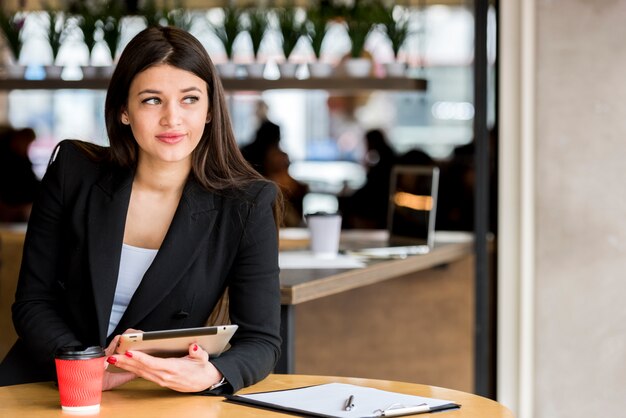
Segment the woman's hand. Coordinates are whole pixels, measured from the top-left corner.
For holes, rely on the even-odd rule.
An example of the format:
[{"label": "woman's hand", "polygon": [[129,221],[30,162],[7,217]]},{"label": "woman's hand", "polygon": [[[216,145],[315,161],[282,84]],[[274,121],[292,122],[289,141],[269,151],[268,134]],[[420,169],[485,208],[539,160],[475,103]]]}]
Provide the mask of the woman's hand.
[{"label": "woman's hand", "polygon": [[159,358],[137,351],[128,351],[124,354],[111,355],[106,359],[109,363],[143,378],[154,382],[162,386],[181,392],[198,392],[208,388],[222,379],[222,375],[209,361],[209,354],[196,344],[190,344],[188,356],[177,358]]},{"label": "woman's hand", "polygon": [[[103,378],[103,391],[107,391],[130,381],[136,378],[136,374],[118,369],[114,371],[109,370],[109,368],[114,369],[108,361],[105,365],[105,370]],[[114,354],[121,335],[116,335],[105,350],[105,358],[108,358]],[[124,333],[135,332],[137,330],[128,329]]]}]

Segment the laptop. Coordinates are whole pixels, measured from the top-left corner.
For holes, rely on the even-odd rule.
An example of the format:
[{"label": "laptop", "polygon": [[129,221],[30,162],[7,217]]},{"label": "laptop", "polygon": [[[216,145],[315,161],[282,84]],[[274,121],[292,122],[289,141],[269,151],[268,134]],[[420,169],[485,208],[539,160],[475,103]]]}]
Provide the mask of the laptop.
[{"label": "laptop", "polygon": [[368,248],[351,251],[353,255],[375,258],[404,258],[411,255],[428,253],[433,247],[434,243],[438,187],[439,183],[439,168],[431,166],[398,165],[393,168],[390,178],[390,188],[387,226],[388,236],[388,247]]}]

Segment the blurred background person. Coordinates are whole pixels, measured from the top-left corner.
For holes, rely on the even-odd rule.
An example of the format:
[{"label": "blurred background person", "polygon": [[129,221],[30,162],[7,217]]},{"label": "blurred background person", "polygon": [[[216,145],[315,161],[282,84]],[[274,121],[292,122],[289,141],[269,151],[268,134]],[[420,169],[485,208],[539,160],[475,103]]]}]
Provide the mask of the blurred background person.
[{"label": "blurred background person", "polygon": [[386,229],[388,205],[390,176],[393,167],[397,162],[397,157],[384,132],[378,128],[365,132],[366,151],[364,161],[367,170],[366,181],[364,185],[351,195],[339,198],[340,210],[343,216],[343,228]]},{"label": "blurred background person", "polygon": [[268,119],[268,108],[265,102],[259,101],[256,112],[260,122],[253,141],[240,149],[244,157],[261,175],[275,182],[280,188],[284,197],[284,203],[283,226],[288,227],[303,226],[303,199],[310,189],[304,184],[299,182],[291,176],[289,172],[290,160],[288,154],[283,151],[280,146],[281,134],[280,127]]},{"label": "blurred background person", "polygon": [[33,202],[38,191],[40,182],[33,170],[32,163],[28,155],[28,151],[36,136],[34,130],[27,128],[18,130],[11,127],[2,127],[0,131],[0,222],[26,222],[29,217]]},{"label": "blurred background person", "polygon": [[309,191],[308,186],[299,182],[289,174],[289,170],[290,162],[288,154],[283,151],[278,147],[272,147],[266,151],[264,160],[265,172],[265,177],[275,182],[280,188],[284,197],[283,227],[296,227],[304,225],[303,210],[303,202],[304,198]]},{"label": "blurred background person", "polygon": [[267,171],[266,162],[266,155],[269,149],[279,148],[279,144],[281,136],[280,127],[268,119],[268,106],[264,101],[258,101],[256,109],[256,115],[259,120],[259,125],[252,142],[242,147],[241,151],[244,157],[261,175],[265,176]]}]

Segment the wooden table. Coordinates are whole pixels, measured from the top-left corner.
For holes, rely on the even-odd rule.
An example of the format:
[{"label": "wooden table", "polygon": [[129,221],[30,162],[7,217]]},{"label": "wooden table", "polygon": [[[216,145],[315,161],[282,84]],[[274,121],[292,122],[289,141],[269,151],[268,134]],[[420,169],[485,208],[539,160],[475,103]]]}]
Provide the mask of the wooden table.
[{"label": "wooden table", "polygon": [[[175,417],[179,418],[228,417],[246,418],[253,417],[290,416],[280,413],[226,402],[223,397],[198,396],[178,393],[160,387],[150,382],[138,379],[112,391],[103,393],[100,413],[96,416],[117,418],[124,417],[142,418]],[[239,392],[242,393],[286,389],[331,382],[341,382],[415,395],[450,400],[462,405],[460,409],[446,411],[436,415],[440,418],[513,418],[512,413],[502,405],[492,400],[463,392],[430,386],[382,380],[296,375],[270,375],[266,380]],[[58,391],[53,383],[37,383],[5,387],[0,387],[0,416],[9,418],[16,417],[40,418],[53,417],[68,417],[60,408]],[[418,415],[426,418],[431,415]]]},{"label": "wooden table", "polygon": [[[280,271],[283,338],[282,355],[275,372],[324,375],[360,376],[377,379],[384,378],[402,381],[421,382],[471,392],[473,388],[474,288],[473,246],[471,234],[463,233],[437,233],[435,247],[429,254],[412,256],[405,259],[379,260],[368,262],[366,268],[348,269],[297,269]],[[386,246],[386,231],[361,231],[342,231],[341,249]],[[306,248],[306,241],[293,240],[297,247]],[[281,240],[281,247],[285,249],[287,243]]]}]

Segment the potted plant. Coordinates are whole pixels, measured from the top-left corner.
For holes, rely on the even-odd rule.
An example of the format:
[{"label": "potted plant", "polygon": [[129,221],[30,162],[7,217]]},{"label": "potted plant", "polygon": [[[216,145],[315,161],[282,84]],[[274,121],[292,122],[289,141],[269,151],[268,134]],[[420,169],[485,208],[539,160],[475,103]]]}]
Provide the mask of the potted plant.
[{"label": "potted plant", "polygon": [[243,30],[241,23],[241,10],[232,6],[222,8],[223,20],[221,25],[215,25],[209,24],[212,30],[221,42],[224,48],[228,61],[227,63],[222,63],[216,65],[221,75],[225,77],[235,77],[236,65],[233,60],[233,47],[235,40],[240,32]]},{"label": "potted plant", "polygon": [[165,18],[169,26],[173,26],[184,30],[188,32],[190,31],[193,25],[193,15],[186,9],[182,0],[178,0],[174,2],[174,7],[170,10],[164,12]]},{"label": "potted plant", "polygon": [[380,22],[391,45],[394,61],[385,65],[388,76],[404,76],[406,69],[406,63],[400,62],[398,58],[399,52],[402,47],[411,33],[409,26],[409,13],[407,9],[392,5],[389,7],[381,7]]},{"label": "potted plant", "polygon": [[12,76],[19,76],[19,73],[23,73],[23,67],[18,66],[22,43],[21,34],[25,20],[25,15],[20,12],[15,12],[8,15],[0,6],[0,29],[8,47],[7,56],[6,58],[7,68]]},{"label": "potted plant", "polygon": [[316,61],[309,63],[309,71],[312,77],[328,77],[332,72],[332,67],[329,63],[321,62],[322,45],[328,31],[329,22],[332,15],[322,4],[308,10],[304,28],[306,35],[311,45]]},{"label": "potted plant", "polygon": [[124,11],[119,2],[112,1],[108,7],[106,16],[102,16],[100,22],[100,26],[102,30],[103,39],[109,49],[111,60],[111,65],[110,69],[112,69],[116,62],[118,50],[120,45],[122,26],[122,20],[124,16]]},{"label": "potted plant", "polygon": [[79,7],[79,13],[76,17],[76,23],[83,35],[83,41],[87,48],[88,52],[88,62],[82,67],[83,71],[83,76],[87,78],[95,76],[95,69],[91,64],[91,60],[92,52],[96,44],[95,33],[100,21],[100,10],[90,5],[89,2],[83,2]]},{"label": "potted plant", "polygon": [[57,65],[56,60],[62,44],[66,35],[66,21],[63,12],[54,10],[46,3],[44,6],[45,14],[47,15],[49,23],[47,33],[47,37],[48,43],[51,49],[52,61],[50,65],[46,66],[46,76],[50,78],[60,78],[62,70],[62,66]]},{"label": "potted plant", "polygon": [[259,61],[259,53],[261,44],[269,25],[268,22],[268,15],[264,9],[260,8],[250,8],[246,11],[247,23],[245,28],[250,37],[251,41],[253,56],[253,62],[247,65],[248,75],[255,78],[262,78],[265,65],[265,63]]},{"label": "potted plant", "polygon": [[348,11],[345,17],[346,30],[351,41],[350,57],[346,60],[345,65],[346,72],[353,77],[367,77],[370,73],[372,64],[370,59],[364,56],[366,41],[376,22],[375,16],[377,15],[376,6],[374,3],[355,0],[353,6]]},{"label": "potted plant", "polygon": [[296,14],[297,10],[291,3],[282,8],[276,9],[276,13],[278,20],[278,24],[281,37],[281,43],[285,61],[279,65],[281,76],[293,78],[298,65],[289,61],[290,56],[300,38],[303,34],[304,26],[302,22],[298,21]]},{"label": "potted plant", "polygon": [[157,26],[161,25],[162,21],[167,13],[167,11],[164,11],[158,8],[155,0],[144,0],[141,8],[140,9],[140,13],[144,20],[147,27]]}]

